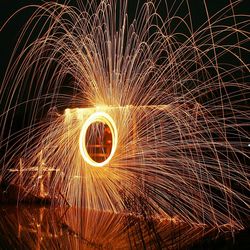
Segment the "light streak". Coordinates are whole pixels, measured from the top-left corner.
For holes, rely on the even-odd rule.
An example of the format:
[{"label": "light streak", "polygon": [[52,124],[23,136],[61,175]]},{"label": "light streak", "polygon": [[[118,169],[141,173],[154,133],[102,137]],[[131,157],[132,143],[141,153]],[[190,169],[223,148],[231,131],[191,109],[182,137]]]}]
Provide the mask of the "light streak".
[{"label": "light streak", "polygon": [[[96,167],[102,167],[108,164],[114,155],[114,154],[116,150],[118,139],[118,134],[116,126],[114,121],[107,113],[103,112],[97,112],[93,114],[84,122],[80,135],[79,141],[79,145],[80,151],[84,160],[90,165]],[[107,124],[111,131],[112,137],[112,148],[110,154],[107,159],[102,162],[97,162],[95,161],[90,157],[86,147],[86,136],[87,130],[91,124],[95,123],[96,122],[100,122],[106,124]]]},{"label": "light streak", "polygon": [[[167,8],[167,19],[161,20],[153,3],[147,1],[133,23],[129,24],[126,11],[127,1],[121,1],[118,15],[117,1],[104,0],[98,5],[94,3],[88,9],[81,4],[76,8],[49,2],[37,7],[20,37],[0,89],[0,102],[4,103],[0,117],[0,123],[2,127],[0,149],[5,152],[0,162],[3,178],[14,184],[25,188],[26,193],[38,195],[42,189],[50,199],[64,206],[66,200],[71,206],[104,211],[139,214],[147,210],[155,217],[169,218],[174,217],[189,224],[205,224],[219,228],[224,224],[233,229],[243,229],[244,223],[240,215],[249,216],[250,196],[249,166],[245,163],[250,159],[247,144],[250,138],[245,128],[249,126],[250,111],[248,106],[250,89],[249,81],[250,65],[244,58],[250,58],[250,52],[246,45],[250,42],[248,29],[250,25],[249,16],[236,16],[232,14],[237,1],[210,17],[204,2],[208,20],[199,28],[194,29],[189,8],[187,13],[191,21],[176,15],[172,8]],[[86,131],[97,119],[102,119],[113,131],[112,152],[104,162],[98,163],[92,160],[85,147]],[[12,124],[17,120],[22,106],[25,128],[14,134]],[[37,34],[34,30],[40,23],[41,29],[36,41],[22,41]],[[68,93],[63,92],[66,84]]]}]

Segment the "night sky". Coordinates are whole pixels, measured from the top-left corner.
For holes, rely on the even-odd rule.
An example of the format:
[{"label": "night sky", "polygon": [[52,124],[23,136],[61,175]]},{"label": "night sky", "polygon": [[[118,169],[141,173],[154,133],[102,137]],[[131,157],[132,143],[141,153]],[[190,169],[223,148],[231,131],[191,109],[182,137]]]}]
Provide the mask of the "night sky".
[{"label": "night sky", "polygon": [[[0,80],[2,79],[10,57],[21,29],[34,10],[34,8],[28,8],[21,12],[16,15],[7,25],[0,33],[0,61],[1,65],[0,70]],[[0,5],[0,28],[6,20],[16,11],[25,6],[35,4],[40,4],[47,1],[35,0],[37,1],[25,0],[12,1],[6,0],[1,0]],[[194,28],[198,28],[207,20],[203,2],[202,0],[189,0],[190,9]],[[221,0],[217,1],[206,1],[210,15],[214,14],[230,3],[230,0]],[[183,16],[186,14],[187,8],[185,2],[180,0],[175,1],[171,1],[165,0],[171,8],[173,2],[175,3],[171,12],[172,13],[177,10],[177,15]],[[130,20],[133,20],[136,10],[139,10],[141,5],[144,1],[140,1],[128,0],[128,12]],[[250,14],[250,7],[249,0],[242,0],[240,4],[235,7],[235,13],[244,14]],[[159,5],[158,13],[165,19],[167,15],[164,1],[158,1],[158,0],[154,2]],[[73,0],[74,1],[56,1],[62,3],[67,2],[71,5],[76,5],[77,1]],[[181,2],[184,2],[184,4],[180,5]]]}]

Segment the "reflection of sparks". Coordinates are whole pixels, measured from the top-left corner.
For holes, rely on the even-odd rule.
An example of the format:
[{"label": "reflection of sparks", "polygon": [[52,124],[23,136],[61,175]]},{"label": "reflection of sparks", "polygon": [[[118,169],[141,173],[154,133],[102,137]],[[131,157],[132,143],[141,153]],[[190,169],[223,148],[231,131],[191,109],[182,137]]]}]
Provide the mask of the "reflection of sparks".
[{"label": "reflection of sparks", "polygon": [[[114,155],[114,154],[116,150],[118,139],[118,135],[116,125],[112,118],[106,113],[104,112],[97,112],[93,114],[85,121],[85,122],[82,127],[82,128],[79,139],[79,145],[80,151],[84,160],[90,165],[96,167],[102,167],[106,165],[107,165]],[[110,129],[112,136],[112,148],[110,154],[107,159],[101,162],[97,162],[92,159],[89,155],[86,145],[86,136],[87,130],[91,124],[95,123],[96,122],[101,122],[105,124],[107,124]]]},{"label": "reflection of sparks", "polygon": [[[120,1],[120,16],[116,16],[117,10],[116,1],[105,0],[99,5],[86,9],[80,4],[79,9],[53,3],[46,3],[34,13],[24,31],[32,30],[46,16],[40,35],[29,47],[23,49],[17,60],[11,63],[1,87],[1,102],[6,95],[6,104],[0,118],[0,123],[7,132],[7,139],[0,142],[6,153],[1,162],[4,167],[3,176],[14,183],[23,186],[27,193],[37,194],[39,190],[46,190],[50,198],[65,204],[65,200],[73,206],[139,214],[149,210],[154,217],[174,217],[192,224],[207,224],[217,227],[229,224],[228,228],[244,228],[240,214],[249,214],[250,197],[249,172],[246,162],[249,157],[249,148],[244,145],[250,140],[245,128],[249,123],[250,111],[244,106],[247,101],[250,88],[244,76],[244,72],[250,73],[249,66],[241,57],[242,52],[249,57],[249,51],[244,47],[249,38],[248,28],[250,23],[246,16],[240,19],[230,16],[234,4],[211,18],[200,29],[193,31],[192,22],[188,24],[187,19],[171,16],[171,9],[166,20],[161,20],[155,10],[153,3],[147,1],[138,19],[129,26],[126,11],[126,1]],[[112,152],[103,164],[91,161],[85,146],[86,131],[92,122],[99,120],[108,124],[112,132]],[[24,105],[27,128],[17,134],[12,134],[11,127],[7,122],[17,115],[15,111],[20,105]],[[15,172],[23,174],[10,175],[8,170],[22,156]],[[65,108],[66,104],[68,108],[63,113],[52,111],[53,106]],[[62,94],[66,84],[72,93]],[[108,163],[108,168],[93,168],[88,165],[103,166]],[[186,33],[180,33],[177,27],[186,27]],[[22,35],[19,41],[30,36]],[[224,57],[229,58],[227,63],[223,63]],[[21,98],[16,100],[23,93],[28,93]],[[50,106],[49,116],[44,115],[48,110]],[[231,37],[237,41],[227,41]],[[227,23],[234,23],[231,27]]]},{"label": "reflection of sparks", "polygon": [[[162,220],[156,219],[147,219],[126,214],[116,214],[108,212],[88,210],[72,208],[61,208],[51,209],[47,207],[27,207],[23,206],[17,207],[7,207],[7,208],[0,206],[0,231],[1,239],[8,239],[4,242],[5,249],[20,249],[21,247],[25,249],[58,249],[60,245],[65,249],[142,249],[146,246],[152,249],[165,249],[166,247],[170,249],[184,249],[196,242],[206,235],[212,238],[218,237],[218,230],[213,230],[202,225],[191,226],[183,223],[170,221],[166,219]],[[172,235],[175,235],[174,240]],[[84,226],[82,224],[83,220]]]}]

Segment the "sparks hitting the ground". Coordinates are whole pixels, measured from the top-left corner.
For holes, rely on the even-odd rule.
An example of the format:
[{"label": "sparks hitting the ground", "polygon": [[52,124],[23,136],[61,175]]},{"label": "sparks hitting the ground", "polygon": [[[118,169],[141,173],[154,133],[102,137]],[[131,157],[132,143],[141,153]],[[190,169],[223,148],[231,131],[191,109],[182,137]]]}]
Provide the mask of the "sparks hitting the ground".
[{"label": "sparks hitting the ground", "polygon": [[[145,3],[134,21],[130,23],[127,14],[127,1],[102,0],[98,6],[94,1],[85,7],[80,2],[78,8],[49,2],[38,6],[22,32],[17,44],[19,54],[14,54],[1,87],[1,103],[5,103],[0,118],[2,126],[1,147],[6,152],[1,161],[3,178],[24,188],[27,194],[45,195],[62,205],[66,202],[72,206],[116,212],[139,214],[147,213],[155,217],[174,218],[192,224],[203,224],[232,229],[245,227],[241,217],[249,214],[249,170],[246,162],[249,158],[249,136],[246,130],[250,115],[248,107],[250,88],[245,75],[249,76],[249,64],[241,55],[249,55],[249,16],[234,15],[234,8],[241,1],[232,3],[211,17],[204,0],[204,8],[208,19],[200,28],[194,29],[190,12],[182,18],[166,5],[167,17],[164,21],[157,13],[157,9],[152,2]],[[21,108],[24,128],[17,133],[13,132],[12,126]],[[37,38],[32,41],[32,31]]]}]

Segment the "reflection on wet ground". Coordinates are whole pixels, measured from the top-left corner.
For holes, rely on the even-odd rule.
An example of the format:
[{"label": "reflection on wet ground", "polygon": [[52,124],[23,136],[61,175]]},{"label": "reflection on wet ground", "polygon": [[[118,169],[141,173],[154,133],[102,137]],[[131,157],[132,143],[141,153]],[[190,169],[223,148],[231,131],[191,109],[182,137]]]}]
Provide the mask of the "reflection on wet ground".
[{"label": "reflection on wet ground", "polygon": [[189,246],[205,235],[205,228],[201,226],[194,227],[174,221],[155,219],[144,219],[130,215],[93,211],[79,210],[71,208],[55,208],[36,206],[23,205],[18,207],[12,206],[4,206],[0,207],[0,234],[1,240],[0,249],[169,249],[181,249]]},{"label": "reflection on wet ground", "polygon": [[22,205],[18,207],[7,205],[9,206],[0,206],[0,249],[186,249],[191,247],[195,249],[211,249],[209,248],[199,248],[201,239],[211,239],[218,233],[204,226],[187,225],[176,220],[158,219],[138,217],[127,214],[117,214],[106,212],[80,210],[72,208],[51,208],[46,206]]}]

